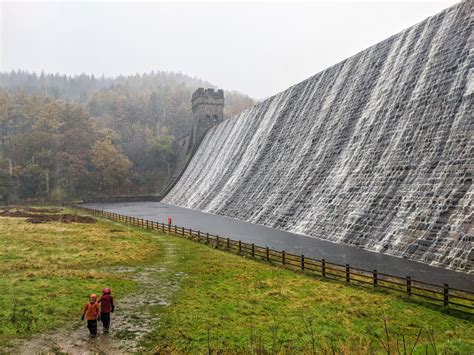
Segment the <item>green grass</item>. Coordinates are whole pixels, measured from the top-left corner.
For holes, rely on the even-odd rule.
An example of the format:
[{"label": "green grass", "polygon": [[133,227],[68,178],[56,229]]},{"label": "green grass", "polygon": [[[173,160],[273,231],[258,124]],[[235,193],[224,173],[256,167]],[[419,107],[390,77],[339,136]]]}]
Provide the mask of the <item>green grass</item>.
[{"label": "green grass", "polygon": [[[432,343],[438,351],[444,350],[469,354],[474,351],[474,325],[472,317],[461,317],[444,313],[439,309],[411,302],[403,296],[366,290],[316,278],[243,258],[184,240],[176,239],[175,243],[182,256],[174,268],[186,274],[172,306],[162,309],[161,320],[156,329],[148,339],[147,347],[163,350],[192,352],[223,351],[238,351],[255,352],[263,349],[272,352],[325,352],[362,353],[382,351],[388,343],[393,353],[398,346],[403,349],[403,337],[407,348],[414,345],[420,328],[423,328],[414,353],[434,353]],[[384,328],[384,318],[387,322],[389,342]]]},{"label": "green grass", "polygon": [[103,287],[107,286],[117,291],[113,294],[118,297],[132,291],[135,287],[135,283],[124,275],[120,276],[106,271],[106,267],[118,265],[136,265],[148,262],[158,254],[159,246],[150,235],[139,231],[129,232],[126,227],[103,222],[92,224],[63,224],[59,223],[29,224],[22,218],[0,218],[0,346],[5,346],[13,337],[23,337],[34,333],[51,329],[64,324],[71,319],[78,319],[90,293],[100,293]]},{"label": "green grass", "polygon": [[[391,353],[396,353],[397,346],[403,349],[403,338],[409,351],[415,342],[419,331],[422,330],[414,353],[435,353],[433,344],[438,352],[468,354],[474,352],[474,322],[472,318],[408,300],[405,296],[345,286],[344,284],[316,278],[234,255],[183,239],[104,221],[93,224],[69,224],[51,223],[36,225],[26,223],[23,219],[0,218],[0,329],[0,347],[9,340],[63,325],[72,317],[79,317],[81,308],[90,292],[99,292],[104,285],[113,287],[114,296],[120,297],[136,289],[137,285],[123,274],[107,272],[108,266],[149,265],[163,265],[165,271],[156,275],[157,285],[179,279],[179,287],[171,297],[171,305],[153,307],[160,318],[153,330],[142,342],[149,351],[196,352],[254,352],[264,350],[270,352],[319,353],[323,352],[352,353],[384,352],[384,347],[391,346]],[[389,331],[384,331],[384,319]]]}]

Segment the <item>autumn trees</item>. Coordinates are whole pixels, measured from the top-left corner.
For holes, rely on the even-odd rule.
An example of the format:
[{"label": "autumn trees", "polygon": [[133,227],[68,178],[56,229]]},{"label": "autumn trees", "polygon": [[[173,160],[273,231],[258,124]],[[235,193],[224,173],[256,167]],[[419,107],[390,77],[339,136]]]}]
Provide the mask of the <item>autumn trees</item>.
[{"label": "autumn trees", "polygon": [[[84,108],[73,104],[19,94],[14,95],[1,92],[0,109],[2,113],[2,140],[0,158],[0,198],[9,199],[14,195],[22,199],[46,197],[50,195],[61,197],[69,196],[73,197],[100,191],[125,191],[129,177],[129,171],[132,164],[120,150],[119,146],[110,148],[111,141],[100,135],[88,113]],[[112,168],[106,171],[113,175],[110,179],[104,171],[103,161],[107,161]],[[109,184],[104,186],[104,182],[111,179],[116,182],[113,186]],[[116,174],[121,174],[120,180],[116,179]],[[98,150],[102,150],[99,155],[94,155]]]}]

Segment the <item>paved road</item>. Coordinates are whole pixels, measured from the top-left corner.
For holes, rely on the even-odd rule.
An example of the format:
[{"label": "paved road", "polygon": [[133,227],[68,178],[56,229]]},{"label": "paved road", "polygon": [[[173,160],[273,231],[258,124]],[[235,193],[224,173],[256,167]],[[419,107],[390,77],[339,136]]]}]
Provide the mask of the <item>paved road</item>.
[{"label": "paved road", "polygon": [[403,277],[410,276],[414,279],[440,284],[446,283],[453,287],[474,291],[474,276],[405,259],[368,251],[319,239],[282,231],[218,215],[211,214],[158,202],[129,202],[125,203],[88,203],[83,206],[156,221],[167,223],[167,218],[172,216],[172,224],[223,236],[278,250],[284,250],[298,255],[302,254],[306,256],[341,264],[345,264],[369,270],[376,269],[380,272]]}]

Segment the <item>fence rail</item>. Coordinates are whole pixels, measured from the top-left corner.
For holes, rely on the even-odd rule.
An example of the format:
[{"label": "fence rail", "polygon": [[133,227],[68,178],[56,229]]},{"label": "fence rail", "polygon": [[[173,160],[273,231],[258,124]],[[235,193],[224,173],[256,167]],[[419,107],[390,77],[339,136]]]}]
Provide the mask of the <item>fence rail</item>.
[{"label": "fence rail", "polygon": [[297,255],[253,244],[187,228],[171,225],[106,211],[87,208],[79,206],[77,208],[93,215],[103,217],[136,226],[188,238],[188,239],[243,256],[247,256],[274,264],[280,265],[293,270],[297,270],[352,285],[380,289],[385,289],[405,294],[411,297],[417,297],[427,302],[452,308],[474,315],[474,292],[455,288],[450,288],[448,284],[441,285],[413,279],[409,276],[405,278],[380,272],[376,270],[366,270],[348,265],[343,265],[326,261],[325,259],[319,260],[307,257],[303,255]]}]

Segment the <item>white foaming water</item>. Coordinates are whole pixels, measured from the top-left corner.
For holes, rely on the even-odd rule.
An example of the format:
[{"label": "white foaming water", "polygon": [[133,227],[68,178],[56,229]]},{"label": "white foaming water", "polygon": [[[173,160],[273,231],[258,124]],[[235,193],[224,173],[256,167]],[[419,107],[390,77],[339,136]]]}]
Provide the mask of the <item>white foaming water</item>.
[{"label": "white foaming water", "polygon": [[474,162],[473,128],[473,70],[474,66],[472,2],[462,2],[272,97],[209,131],[185,172],[163,202],[228,216],[272,227],[469,272],[473,264],[473,195],[472,178]]}]

